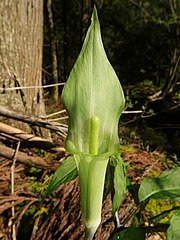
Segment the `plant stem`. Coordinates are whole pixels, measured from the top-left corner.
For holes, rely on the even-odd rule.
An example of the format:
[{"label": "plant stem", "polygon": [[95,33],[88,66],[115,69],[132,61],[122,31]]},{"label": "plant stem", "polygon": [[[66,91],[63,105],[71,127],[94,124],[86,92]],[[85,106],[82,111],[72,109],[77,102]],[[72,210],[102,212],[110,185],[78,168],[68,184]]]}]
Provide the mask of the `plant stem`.
[{"label": "plant stem", "polygon": [[94,231],[91,229],[87,229],[86,227],[85,234],[85,240],[92,240],[96,231],[96,228]]}]

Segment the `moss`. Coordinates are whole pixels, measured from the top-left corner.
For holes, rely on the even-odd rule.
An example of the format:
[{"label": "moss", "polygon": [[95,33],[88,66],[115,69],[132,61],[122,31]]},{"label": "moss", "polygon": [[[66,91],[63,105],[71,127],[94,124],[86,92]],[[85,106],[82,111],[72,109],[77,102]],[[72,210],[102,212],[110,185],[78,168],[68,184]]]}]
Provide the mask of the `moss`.
[{"label": "moss", "polygon": [[148,172],[149,177],[157,178],[160,174],[160,172],[158,170],[152,169]]},{"label": "moss", "polygon": [[[163,201],[151,199],[150,200],[145,209],[148,217],[150,217],[149,218],[151,222],[151,218],[160,214],[165,211],[172,209],[173,207],[180,206],[180,204],[179,202],[171,201]],[[162,218],[162,219],[160,218],[156,221],[159,223],[167,223],[172,216],[174,211],[171,211],[171,212]]]},{"label": "moss", "polygon": [[133,151],[138,150],[131,145],[121,145],[120,148],[120,152],[122,155],[127,152],[133,152]]}]

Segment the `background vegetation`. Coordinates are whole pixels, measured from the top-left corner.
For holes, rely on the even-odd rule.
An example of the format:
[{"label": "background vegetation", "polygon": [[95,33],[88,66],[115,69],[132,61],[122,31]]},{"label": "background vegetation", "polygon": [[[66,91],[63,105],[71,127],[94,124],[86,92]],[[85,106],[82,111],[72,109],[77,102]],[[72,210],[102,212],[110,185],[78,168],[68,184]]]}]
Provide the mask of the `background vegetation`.
[{"label": "background vegetation", "polygon": [[[105,49],[107,53],[109,60],[114,68],[123,86],[126,97],[126,110],[142,110],[142,113],[136,114],[124,114],[122,119],[125,124],[132,122],[128,126],[133,128],[134,134],[142,134],[144,146],[151,145],[155,148],[166,148],[168,143],[168,150],[172,150],[179,154],[179,79],[179,63],[180,59],[179,52],[179,14],[178,16],[179,5],[178,1],[168,0],[162,0],[158,1],[152,0],[148,1],[118,0],[102,0],[97,2],[99,16]],[[58,77],[60,82],[65,82],[81,48],[85,33],[89,24],[93,5],[93,1],[58,1],[54,0],[52,3],[52,9],[54,25],[54,34],[58,66]],[[49,28],[46,4],[44,5],[44,56],[43,60],[44,78],[46,83],[52,82],[52,65]]]}]

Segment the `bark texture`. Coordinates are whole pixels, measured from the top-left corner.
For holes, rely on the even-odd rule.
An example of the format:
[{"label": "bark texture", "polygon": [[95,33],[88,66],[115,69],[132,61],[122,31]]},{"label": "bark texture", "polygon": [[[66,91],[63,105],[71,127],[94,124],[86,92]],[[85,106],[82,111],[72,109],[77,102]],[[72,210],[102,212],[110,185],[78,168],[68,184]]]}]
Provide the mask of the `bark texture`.
[{"label": "bark texture", "polygon": [[[44,115],[45,111],[42,95],[42,89],[30,89],[14,90],[10,91],[5,89],[8,88],[30,86],[38,86],[42,84],[42,46],[43,24],[43,1],[29,0],[10,0],[6,1],[0,1],[0,57],[0,87],[4,89],[0,93],[0,104],[21,112],[36,115],[34,116]],[[24,123],[16,123],[12,124],[27,130],[27,128]]]}]

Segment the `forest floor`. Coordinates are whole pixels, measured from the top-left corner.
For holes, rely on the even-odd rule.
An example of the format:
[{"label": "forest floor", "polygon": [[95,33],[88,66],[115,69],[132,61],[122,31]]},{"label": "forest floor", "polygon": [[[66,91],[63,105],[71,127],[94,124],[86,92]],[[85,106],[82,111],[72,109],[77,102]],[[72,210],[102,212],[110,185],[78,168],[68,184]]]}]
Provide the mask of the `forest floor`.
[{"label": "forest floor", "polygon": [[[81,213],[79,201],[79,180],[78,178],[68,183],[62,185],[53,193],[42,201],[42,197],[52,177],[53,171],[48,169],[43,169],[39,167],[30,167],[17,161],[13,167],[12,161],[0,156],[0,239],[5,240],[62,240],[84,240],[84,228],[81,217]],[[169,157],[163,150],[155,150],[147,145],[144,147],[142,143],[149,142],[144,139],[139,139],[136,133],[129,129],[122,127],[120,136],[128,136],[122,138],[120,150],[123,161],[127,163],[127,175],[132,184],[139,184],[146,177],[157,177],[162,171],[171,169],[179,164],[174,156]],[[149,219],[157,215],[161,212],[172,208],[176,203],[168,201],[161,203],[155,200],[148,203],[142,213],[132,218],[128,218],[137,206],[134,202],[133,193],[126,192],[118,212],[120,222],[126,222],[125,227],[150,226]],[[108,193],[104,198],[102,213],[102,221],[95,236],[94,240],[108,240],[111,234],[115,229],[115,224],[111,214],[111,197]],[[24,152],[29,156],[39,157],[43,159],[47,159],[53,162],[61,162],[69,155],[63,151],[55,151],[55,152],[32,148],[19,149]],[[146,235],[146,240],[165,240],[165,233],[161,232],[151,233]],[[53,133],[53,142],[62,148],[65,140]],[[162,137],[151,131],[151,141],[162,142]],[[61,110],[63,106],[54,106],[55,110]],[[148,132],[148,136],[150,135],[149,128],[147,128]],[[169,215],[164,221],[168,221]],[[12,191],[13,185],[15,189]]]},{"label": "forest floor", "polygon": [[[78,178],[69,183],[62,185],[41,203],[41,198],[50,180],[51,171],[27,166],[17,162],[14,171],[14,194],[11,193],[12,185],[11,177],[12,173],[12,161],[4,158],[0,158],[0,239],[5,240],[16,239],[12,238],[13,230],[16,232],[17,240],[28,240],[39,239],[43,240],[62,239],[84,239],[84,229],[81,218],[81,213],[79,203],[79,191]],[[127,174],[132,184],[139,184],[144,177],[156,177],[164,170],[171,169],[176,163],[166,157],[166,155],[157,151],[150,152],[146,150],[142,150],[136,146],[130,145],[122,145],[121,150],[123,161],[128,163]],[[104,199],[102,215],[102,222],[96,234],[95,239],[103,240],[107,240],[114,229],[114,222],[111,215],[111,198],[109,193]],[[141,216],[141,221],[136,216],[133,221],[131,218],[125,225],[137,226],[143,223],[145,227],[149,225],[148,218],[158,214],[160,210],[170,209],[174,203],[168,202],[161,206],[158,202],[152,202],[147,205],[145,210]],[[131,194],[127,193],[125,196],[118,213],[121,222],[125,221],[127,217],[136,207]],[[57,160],[59,161],[68,155],[64,152],[52,153],[40,150],[26,149],[29,155],[38,156],[51,159],[52,161]],[[145,238],[151,240],[165,239],[165,233],[152,233]]]}]

